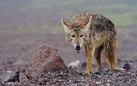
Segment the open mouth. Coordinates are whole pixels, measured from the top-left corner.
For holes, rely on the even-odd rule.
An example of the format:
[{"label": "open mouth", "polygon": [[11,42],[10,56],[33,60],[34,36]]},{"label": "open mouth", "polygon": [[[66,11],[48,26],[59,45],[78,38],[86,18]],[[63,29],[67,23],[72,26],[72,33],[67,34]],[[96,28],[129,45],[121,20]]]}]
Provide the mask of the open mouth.
[{"label": "open mouth", "polygon": [[80,50],[77,50],[77,53],[80,53]]},{"label": "open mouth", "polygon": [[77,53],[80,53],[80,48],[75,48],[77,51]]}]

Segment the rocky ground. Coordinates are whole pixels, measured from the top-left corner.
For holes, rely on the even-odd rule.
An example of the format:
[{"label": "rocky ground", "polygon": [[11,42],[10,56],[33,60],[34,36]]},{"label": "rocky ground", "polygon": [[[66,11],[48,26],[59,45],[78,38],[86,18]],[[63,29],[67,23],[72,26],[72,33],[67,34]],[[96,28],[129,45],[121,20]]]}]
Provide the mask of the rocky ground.
[{"label": "rocky ground", "polygon": [[[11,86],[22,86],[27,85],[25,86],[35,85],[33,86],[40,85],[45,85],[49,86],[51,85],[60,86],[64,85],[65,86],[69,85],[70,86],[75,86],[73,85],[80,86],[84,86],[88,85],[93,86],[136,86],[137,84],[137,70],[136,63],[134,62],[126,62],[126,64],[122,67],[125,69],[120,69],[108,70],[97,72],[92,73],[90,76],[83,76],[81,70],[74,68],[70,67],[72,66],[68,67],[64,64],[64,62],[60,56],[58,50],[57,52],[56,48],[50,45],[44,44],[45,45],[41,45],[38,51],[31,60],[28,66],[22,67],[20,70],[6,71],[1,72],[1,77],[0,86],[10,85]],[[93,69],[95,68],[93,65]],[[120,63],[122,63],[121,61]]]},{"label": "rocky ground", "polygon": [[25,86],[36,85],[34,86],[39,85],[45,85],[50,86],[48,85],[61,86],[69,86],[67,85],[72,86],[85,86],[83,85],[92,86],[137,86],[137,72],[133,71],[126,71],[114,70],[110,70],[98,72],[94,73],[89,76],[83,76],[81,72],[75,69],[69,68],[68,69],[60,71],[54,72],[41,73],[38,77],[34,77],[28,80],[26,80],[18,82],[19,81],[13,82],[6,82],[4,83],[0,82],[0,85],[3,86],[7,85],[14,86],[22,86],[27,85]]}]

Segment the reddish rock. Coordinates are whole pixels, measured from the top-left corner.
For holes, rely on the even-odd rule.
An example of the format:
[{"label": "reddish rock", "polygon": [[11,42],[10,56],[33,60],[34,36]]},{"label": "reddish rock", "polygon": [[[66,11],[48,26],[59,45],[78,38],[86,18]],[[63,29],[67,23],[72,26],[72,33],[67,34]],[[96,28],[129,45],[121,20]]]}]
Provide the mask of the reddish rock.
[{"label": "reddish rock", "polygon": [[40,47],[38,53],[34,56],[30,62],[30,64],[27,69],[26,71],[27,75],[36,76],[43,72],[56,71],[58,71],[66,69],[66,67],[58,52],[54,47],[50,45],[45,44],[41,46]]}]

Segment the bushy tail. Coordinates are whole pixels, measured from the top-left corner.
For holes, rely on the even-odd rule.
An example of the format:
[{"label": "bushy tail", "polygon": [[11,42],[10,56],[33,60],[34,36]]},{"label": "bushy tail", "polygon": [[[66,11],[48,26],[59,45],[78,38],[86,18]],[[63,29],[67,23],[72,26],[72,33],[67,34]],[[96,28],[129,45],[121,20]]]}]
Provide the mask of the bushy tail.
[{"label": "bushy tail", "polygon": [[116,55],[117,47],[117,40],[112,40],[114,41],[110,40],[108,42],[107,40],[104,44],[104,50],[105,56],[107,59],[107,61],[109,65],[110,69],[115,69],[113,68],[117,67],[117,59]]}]

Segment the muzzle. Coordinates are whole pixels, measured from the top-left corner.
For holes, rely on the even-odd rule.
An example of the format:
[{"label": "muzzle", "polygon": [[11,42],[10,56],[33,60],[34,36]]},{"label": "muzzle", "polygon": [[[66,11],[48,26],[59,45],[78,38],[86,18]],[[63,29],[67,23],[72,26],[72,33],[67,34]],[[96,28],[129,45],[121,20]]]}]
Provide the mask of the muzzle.
[{"label": "muzzle", "polygon": [[77,51],[77,53],[80,53],[80,48],[81,50],[80,45],[76,45],[76,48],[75,48]]}]

